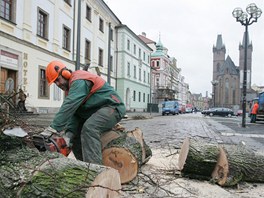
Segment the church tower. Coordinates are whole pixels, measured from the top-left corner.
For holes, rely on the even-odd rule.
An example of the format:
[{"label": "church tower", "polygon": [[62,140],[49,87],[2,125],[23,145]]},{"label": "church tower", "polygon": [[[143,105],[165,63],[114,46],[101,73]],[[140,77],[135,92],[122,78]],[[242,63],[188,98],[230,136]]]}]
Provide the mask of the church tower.
[{"label": "church tower", "polygon": [[223,65],[225,61],[225,57],[226,51],[225,45],[224,45],[222,40],[222,36],[220,33],[217,37],[217,41],[215,46],[213,46],[213,77],[212,81],[217,80],[217,76],[219,73],[221,65]]},{"label": "church tower", "polygon": [[[247,89],[248,91],[251,87],[252,65],[252,55],[253,49],[252,42],[249,41],[249,35],[247,35]],[[239,47],[239,61],[240,79],[240,86],[242,89],[243,75],[244,70],[245,56],[245,48],[246,46],[245,41],[246,37],[244,32],[242,44],[240,42]]]}]

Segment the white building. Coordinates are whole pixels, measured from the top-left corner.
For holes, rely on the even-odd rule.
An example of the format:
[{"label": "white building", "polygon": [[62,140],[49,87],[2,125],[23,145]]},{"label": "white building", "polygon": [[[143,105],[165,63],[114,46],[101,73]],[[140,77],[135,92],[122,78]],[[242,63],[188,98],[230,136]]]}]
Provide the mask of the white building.
[{"label": "white building", "polygon": [[[19,0],[5,1],[1,0],[0,21],[0,94],[6,95],[21,88],[27,95],[26,106],[30,111],[39,112],[54,112],[61,104],[63,100],[63,92],[54,85],[48,86],[46,80],[45,73],[45,69],[48,63],[53,60],[59,60],[65,63],[69,69],[75,70],[76,66],[76,55],[79,50],[79,60],[81,67],[89,63],[91,71],[95,72],[95,68],[101,73],[102,77],[115,87],[116,83],[116,74],[117,68],[114,67],[115,59],[114,52],[116,48],[116,34],[114,27],[121,24],[119,20],[109,8],[102,0],[84,0],[80,1],[68,0]],[[80,34],[78,34],[78,2],[81,2],[80,27]],[[14,104],[18,101],[14,98]],[[80,39],[79,46],[77,37]]]}]

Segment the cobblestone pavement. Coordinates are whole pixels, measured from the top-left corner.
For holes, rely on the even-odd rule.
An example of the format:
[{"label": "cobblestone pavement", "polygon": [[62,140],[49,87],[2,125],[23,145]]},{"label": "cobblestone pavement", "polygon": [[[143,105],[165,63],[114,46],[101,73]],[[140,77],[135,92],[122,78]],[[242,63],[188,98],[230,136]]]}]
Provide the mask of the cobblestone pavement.
[{"label": "cobblestone pavement", "polygon": [[[124,192],[123,197],[133,197],[137,198],[154,197],[180,197],[215,198],[252,198],[263,197],[264,188],[264,184],[251,184],[245,183],[241,184],[236,188],[224,188],[217,185],[211,184],[207,181],[200,181],[183,178],[175,172],[177,165],[177,158],[182,142],[186,137],[195,138],[201,138],[212,143],[237,144],[241,142],[249,147],[261,152],[264,146],[261,142],[262,137],[264,125],[247,125],[247,130],[239,126],[241,118],[234,117],[228,118],[203,117],[200,113],[194,114],[190,114],[162,116],[159,114],[151,114],[146,113],[142,114],[132,113],[128,113],[128,119],[123,119],[121,123],[127,130],[132,130],[139,127],[143,133],[145,140],[153,152],[153,156],[147,164],[143,166],[135,180],[128,184],[121,187]],[[142,116],[150,117],[150,119],[135,120],[130,118]]]},{"label": "cobblestone pavement", "polygon": [[[162,116],[160,113],[151,114],[147,113],[142,114],[136,113],[128,113],[128,120],[123,119],[122,122],[128,130],[132,130],[136,127],[138,127],[143,131],[146,141],[156,146],[161,147],[168,145],[180,146],[180,144],[186,137],[195,138],[202,138],[212,143],[237,144],[244,142],[249,147],[260,152],[264,152],[264,123],[249,123],[249,118],[246,118],[246,128],[241,128],[241,117],[237,117],[235,116],[231,118],[223,117],[206,117],[199,113],[195,114],[190,114]],[[133,120],[130,118],[140,115],[153,119],[143,120]]]}]

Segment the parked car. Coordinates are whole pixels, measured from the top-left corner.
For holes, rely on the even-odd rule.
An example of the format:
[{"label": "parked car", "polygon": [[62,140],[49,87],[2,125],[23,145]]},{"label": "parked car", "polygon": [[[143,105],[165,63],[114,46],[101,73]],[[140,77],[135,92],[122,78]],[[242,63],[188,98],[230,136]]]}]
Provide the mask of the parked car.
[{"label": "parked car", "polygon": [[193,113],[192,108],[187,107],[185,111],[187,113],[192,113],[192,111]]},{"label": "parked car", "polygon": [[162,105],[162,115],[164,116],[165,114],[169,115],[170,114],[174,115],[177,114],[178,116],[179,112],[179,105],[178,101],[165,101]]},{"label": "parked car", "polygon": [[237,116],[242,116],[243,112],[243,110],[239,110],[241,109],[237,110],[236,115]]},{"label": "parked car", "polygon": [[235,115],[234,114],[233,110],[232,110],[228,108],[216,107],[218,108],[211,108],[207,110],[202,111],[201,113],[206,116],[208,115],[209,116],[216,116],[214,115],[221,116],[226,116],[230,117]]}]

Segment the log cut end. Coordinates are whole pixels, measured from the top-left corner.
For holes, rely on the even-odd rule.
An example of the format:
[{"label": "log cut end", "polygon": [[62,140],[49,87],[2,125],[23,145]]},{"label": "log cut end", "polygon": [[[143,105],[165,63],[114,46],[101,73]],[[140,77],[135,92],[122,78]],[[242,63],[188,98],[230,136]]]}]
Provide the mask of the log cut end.
[{"label": "log cut end", "polygon": [[189,138],[188,138],[184,139],[184,140],[180,150],[178,162],[178,170],[181,170],[179,171],[183,170],[185,163],[186,160],[188,155],[189,150],[190,142]]},{"label": "log cut end", "polygon": [[104,149],[102,154],[103,156],[103,165],[111,167],[119,171],[121,182],[123,184],[132,181],[136,176],[138,172],[138,164],[137,160],[134,156],[128,149],[115,147],[111,147],[111,148]]},{"label": "log cut end", "polygon": [[93,197],[102,198],[106,198],[104,197],[111,198],[116,198],[120,197],[121,185],[120,176],[117,170],[113,169],[114,168],[110,168],[103,172],[98,175],[97,176],[91,185],[92,187],[91,186],[87,192],[86,197],[87,198],[95,198]]},{"label": "log cut end", "polygon": [[219,153],[216,165],[214,171],[212,173],[212,179],[217,183],[222,186],[223,185],[226,183],[228,176],[229,168],[228,161],[226,153],[222,147],[219,148]]}]

